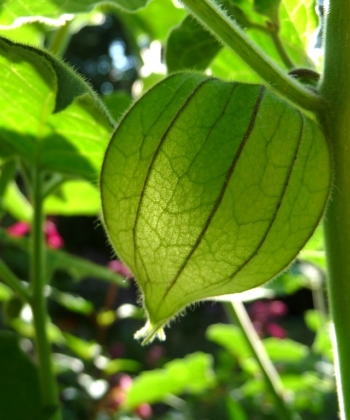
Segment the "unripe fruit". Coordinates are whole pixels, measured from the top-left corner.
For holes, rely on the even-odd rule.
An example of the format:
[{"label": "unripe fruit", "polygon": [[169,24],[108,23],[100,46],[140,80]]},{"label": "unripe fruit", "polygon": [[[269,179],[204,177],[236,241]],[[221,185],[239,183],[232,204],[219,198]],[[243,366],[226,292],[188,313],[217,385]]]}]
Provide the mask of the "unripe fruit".
[{"label": "unripe fruit", "polygon": [[147,342],[156,336],[163,337],[162,327],[174,316],[192,302],[243,291],[260,285],[276,276],[289,265],[311,235],[321,218],[330,189],[330,163],[328,145],[319,127],[297,109],[261,86],[227,82],[191,73],[178,73],[164,80],[136,102],[118,126],[107,150],[102,170],[101,185],[104,223],[116,252],[132,271],[140,285],[142,300],[148,319],[146,326],[139,334]]}]

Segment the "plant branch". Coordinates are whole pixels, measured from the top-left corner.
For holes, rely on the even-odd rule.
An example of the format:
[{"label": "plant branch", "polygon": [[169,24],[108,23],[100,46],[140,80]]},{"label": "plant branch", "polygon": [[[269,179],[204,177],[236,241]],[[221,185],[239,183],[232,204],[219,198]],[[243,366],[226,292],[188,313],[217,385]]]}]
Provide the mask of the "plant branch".
[{"label": "plant branch", "polygon": [[230,302],[224,302],[224,307],[229,320],[233,323],[238,324],[246,338],[246,341],[254,357],[259,365],[266,382],[267,387],[274,398],[276,404],[276,408],[279,414],[279,418],[285,420],[293,420],[294,418],[292,412],[287,405],[285,401],[284,389],[282,383],[278,374],[266,353],[265,349],[253,326],[242,302],[237,300],[233,300]]},{"label": "plant branch", "polygon": [[327,105],[319,114],[319,119],[327,135],[331,148],[333,164],[333,182],[334,186],[324,220],[328,271],[328,288],[331,317],[334,323],[335,338],[334,342],[335,368],[341,420],[350,420],[350,361],[349,354],[350,332],[350,261],[349,257],[350,243],[350,178],[349,174],[350,162],[350,43],[349,33],[350,1],[331,0],[327,11],[325,9],[325,56],[323,77],[320,84],[320,91],[326,101]]},{"label": "plant branch", "polygon": [[29,302],[30,298],[30,295],[27,289],[22,285],[21,281],[7,266],[0,258],[0,277],[18,296],[24,300],[24,301]]},{"label": "plant branch", "polygon": [[261,77],[278,93],[301,107],[314,112],[321,107],[322,101],[319,95],[305,87],[295,80],[287,75],[276,63],[261,50],[257,46],[222,9],[221,10],[214,0],[181,0],[191,14],[208,30],[224,44],[232,50],[241,58]]},{"label": "plant branch", "polygon": [[51,358],[51,350],[46,330],[48,314],[47,316],[45,293],[46,280],[45,265],[45,248],[43,224],[44,220],[42,193],[42,173],[35,167],[32,172],[32,202],[34,211],[32,224],[31,237],[31,278],[32,296],[31,305],[33,314],[36,337],[36,347],[38,359],[38,365],[41,388],[43,407],[48,420],[61,420],[61,415],[59,410],[57,388],[53,372],[53,368]]}]

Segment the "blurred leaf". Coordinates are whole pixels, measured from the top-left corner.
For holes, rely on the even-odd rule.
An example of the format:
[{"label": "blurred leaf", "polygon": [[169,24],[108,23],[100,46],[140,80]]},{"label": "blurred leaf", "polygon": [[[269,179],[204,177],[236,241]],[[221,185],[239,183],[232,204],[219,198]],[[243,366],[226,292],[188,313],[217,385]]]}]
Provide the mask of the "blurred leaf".
[{"label": "blurred leaf", "polygon": [[66,355],[67,354],[56,353],[52,353],[52,357],[54,364],[55,374],[59,374],[64,373],[68,371],[72,371],[76,373],[83,371],[84,367],[83,363],[80,359]]},{"label": "blurred leaf", "polygon": [[270,337],[263,340],[263,344],[270,359],[274,362],[286,362],[295,363],[299,362],[305,358],[309,352],[308,347],[292,340],[287,338],[282,339],[278,339],[274,337]]},{"label": "blurred leaf", "polygon": [[[63,270],[67,272],[77,281],[79,281],[87,277],[93,277],[116,284],[122,287],[127,287],[128,285],[125,278],[106,267],[92,262],[83,258],[78,257],[63,251],[47,248],[46,252],[48,263],[48,271],[52,273],[57,270]],[[29,250],[29,242],[28,238],[22,237],[18,237],[14,238],[7,234],[5,230],[0,228],[0,244],[9,247],[14,247],[26,252]]]},{"label": "blurred leaf", "polygon": [[132,99],[129,93],[120,91],[118,92],[114,92],[109,95],[105,95],[102,99],[113,118],[118,121],[129,107],[132,102]]},{"label": "blurred leaf", "polygon": [[313,351],[324,356],[328,358],[328,360],[333,361],[333,351],[331,337],[330,332],[330,328],[333,328],[320,312],[316,310],[307,310],[304,317],[306,324],[310,330],[316,333],[316,337],[312,346]]},{"label": "blurred leaf", "polygon": [[94,307],[92,303],[81,297],[73,295],[68,293],[64,293],[57,290],[51,288],[50,298],[54,300],[67,309],[73,312],[79,313],[85,315],[89,315],[94,311]]},{"label": "blurred leaf", "polygon": [[[35,330],[33,324],[20,318],[16,318],[11,322],[11,326],[21,335],[28,338],[35,339]],[[59,344],[63,344],[65,340],[60,329],[54,324],[49,321],[46,326],[47,330],[48,338],[51,343]]]},{"label": "blurred leaf", "polygon": [[133,32],[135,39],[136,39],[141,35],[147,35],[152,40],[159,40],[164,41],[168,36],[169,30],[180,23],[186,15],[184,8],[174,7],[172,0],[153,0],[148,3],[147,7],[142,9],[134,14],[121,14],[119,15],[128,29]]},{"label": "blurred leaf", "polygon": [[94,341],[86,341],[78,337],[68,333],[63,333],[66,343],[67,347],[73,351],[76,355],[85,360],[90,360],[94,359],[98,355],[99,355],[101,351],[101,347]]},{"label": "blurred leaf", "polygon": [[100,211],[101,207],[99,189],[92,184],[85,181],[75,180],[65,182],[56,189],[44,200],[44,210],[46,215],[63,215],[67,216],[78,215],[97,215]]},{"label": "blurred leaf", "polygon": [[278,277],[273,281],[269,283],[265,286],[268,290],[274,291],[276,297],[277,296],[290,295],[301,289],[305,287],[309,287],[310,281],[302,274],[293,270],[293,265],[289,271],[289,272],[285,273]]},{"label": "blurred leaf", "polygon": [[232,398],[228,397],[227,397],[225,401],[230,420],[248,420],[248,418],[244,410],[240,404]]},{"label": "blurred leaf", "polygon": [[216,324],[208,327],[206,333],[206,337],[210,340],[222,346],[227,350],[233,355],[238,358],[244,358],[251,357],[251,351],[248,346],[245,338],[241,330],[235,325]]},{"label": "blurred leaf", "polygon": [[218,41],[207,31],[191,16],[187,16],[183,22],[171,31],[167,42],[166,53],[166,64],[170,73],[176,71],[186,69],[201,70],[205,70],[222,47]]},{"label": "blurred leaf", "polygon": [[162,401],[169,394],[179,395],[185,392],[198,394],[214,385],[214,377],[211,369],[212,359],[210,355],[198,352],[187,356],[183,359],[176,359],[166,364],[163,369],[157,369],[147,372],[142,372],[133,382],[126,395],[126,399],[123,406],[128,409],[136,408],[142,403],[146,402],[151,403]]},{"label": "blurred leaf", "polygon": [[279,35],[287,51],[297,66],[302,67],[314,67],[314,63],[312,61],[307,55],[310,41],[318,26],[318,18],[316,13],[315,2],[314,0],[283,0],[280,6],[279,14],[280,26],[280,30]]},{"label": "blurred leaf", "polygon": [[221,49],[214,59],[210,65],[210,69],[214,77],[217,77],[228,80],[234,80],[238,82],[249,83],[261,83],[262,79],[258,75],[252,71],[250,67],[232,51],[226,47]]},{"label": "blurred leaf", "polygon": [[[11,25],[18,17],[27,17],[27,21],[46,21],[40,17],[55,19],[59,22],[59,18],[64,14],[69,14],[89,12],[94,8],[98,6],[103,7],[115,8],[130,12],[133,12],[143,7],[147,4],[148,0],[112,0],[106,1],[100,0],[67,0],[60,4],[57,0],[34,1],[30,0],[3,0],[2,9],[0,15],[0,25]],[[47,18],[46,23],[52,23]]]},{"label": "blurred leaf", "polygon": [[31,222],[33,210],[31,205],[27,199],[22,193],[15,182],[13,180],[8,186],[5,193],[3,197],[3,205],[4,209],[16,219],[20,221],[24,221]]},{"label": "blurred leaf", "polygon": [[[0,35],[4,37],[12,40],[16,42],[25,43],[38,47],[42,47],[44,43],[44,34],[41,26],[37,23],[29,23],[25,24],[21,24],[19,27],[12,28],[0,29]],[[1,28],[1,23],[2,11],[0,11],[0,28]]]},{"label": "blurred leaf", "polygon": [[18,342],[18,336],[12,333],[2,331],[0,334],[0,370],[1,374],[0,387],[1,402],[0,407],[0,418],[11,420],[45,420],[46,416],[41,411],[41,400],[38,375],[36,368],[24,353],[20,350]]},{"label": "blurred leaf", "polygon": [[82,78],[75,73],[66,65],[47,52],[23,44],[16,44],[3,38],[0,41],[0,76],[2,82],[0,86],[0,107],[7,110],[0,121],[0,133],[2,140],[0,144],[0,157],[19,157],[31,164],[44,169],[84,177],[94,182],[102,162],[103,153],[106,147],[112,127],[107,114],[96,95]]},{"label": "blurred leaf", "polygon": [[12,289],[11,289],[6,285],[0,282],[0,302],[5,302],[9,300],[13,294]]},{"label": "blurred leaf", "polygon": [[281,0],[254,0],[254,10],[258,13],[266,16],[270,18],[272,22],[275,22],[278,15],[278,10]]},{"label": "blurred leaf", "polygon": [[137,372],[141,370],[142,366],[142,364],[134,360],[128,359],[115,359],[109,361],[106,366],[103,370],[105,374],[109,376],[115,374],[119,372]]}]

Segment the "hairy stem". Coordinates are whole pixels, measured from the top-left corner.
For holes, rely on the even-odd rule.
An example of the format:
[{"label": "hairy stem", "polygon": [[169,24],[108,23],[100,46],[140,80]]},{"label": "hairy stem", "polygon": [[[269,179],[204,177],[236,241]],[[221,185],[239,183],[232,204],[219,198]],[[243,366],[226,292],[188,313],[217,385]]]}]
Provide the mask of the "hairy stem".
[{"label": "hairy stem", "polygon": [[239,56],[278,93],[303,108],[313,111],[318,110],[322,104],[320,97],[314,92],[303,86],[298,82],[289,76],[269,57],[240,29],[238,25],[221,10],[214,0],[181,0],[191,14],[208,30],[222,42],[235,52]]},{"label": "hairy stem", "polygon": [[349,174],[350,162],[350,43],[349,33],[350,2],[346,0],[331,0],[328,9],[325,13],[326,22],[324,71],[319,90],[326,100],[327,107],[319,113],[320,120],[328,137],[333,157],[334,179],[334,186],[325,218],[325,233],[328,269],[328,290],[331,316],[334,323],[334,349],[337,387],[340,407],[340,416],[342,420],[350,419],[350,361],[349,354],[350,332],[350,260],[349,256],[350,244],[350,178]]},{"label": "hairy stem", "polygon": [[224,307],[227,315],[230,321],[237,324],[241,329],[246,339],[246,341],[254,357],[259,365],[265,380],[266,385],[271,394],[274,398],[275,402],[275,406],[281,420],[294,420],[293,413],[286,404],[283,385],[277,372],[266,353],[265,349],[253,326],[242,302],[237,300],[233,300],[230,302],[225,302]]},{"label": "hairy stem", "polygon": [[35,167],[32,172],[32,199],[34,211],[32,225],[31,248],[31,280],[32,294],[31,305],[33,314],[36,337],[36,348],[38,360],[38,365],[43,407],[47,420],[61,420],[61,415],[59,410],[57,385],[56,385],[51,358],[51,350],[46,328],[48,316],[47,314],[45,294],[46,279],[45,266],[45,248],[43,224],[44,220],[42,193],[42,173]]}]

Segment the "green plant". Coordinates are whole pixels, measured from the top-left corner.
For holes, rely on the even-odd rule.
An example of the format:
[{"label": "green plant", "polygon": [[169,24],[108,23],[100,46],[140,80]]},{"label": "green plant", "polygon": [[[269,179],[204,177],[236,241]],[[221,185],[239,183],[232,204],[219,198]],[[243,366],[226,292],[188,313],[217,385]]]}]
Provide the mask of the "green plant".
[{"label": "green plant", "polygon": [[[334,345],[341,420],[350,419],[350,366],[347,359],[348,327],[347,280],[349,239],[347,209],[347,160],[348,122],[347,79],[349,72],[347,25],[350,8],[345,2],[331,1],[325,17],[325,51],[323,69],[307,55],[308,40],[318,25],[313,2],[226,0],[183,0],[184,10],[164,0],[145,0],[102,2],[67,2],[59,7],[54,1],[47,0],[41,4],[6,0],[0,11],[0,99],[1,118],[0,129],[0,210],[5,221],[7,216],[30,223],[31,239],[12,239],[2,230],[1,244],[29,252],[30,281],[23,281],[0,259],[0,278],[13,290],[3,289],[8,324],[19,330],[18,315],[24,305],[29,305],[32,311],[38,370],[26,367],[34,382],[40,383],[41,399],[32,418],[62,419],[52,364],[50,339],[63,342],[88,359],[94,351],[94,345],[85,347],[72,336],[61,334],[48,319],[45,293],[56,268],[74,271],[80,278],[92,271],[100,278],[123,285],[122,277],[92,263],[87,266],[81,260],[63,252],[45,249],[44,216],[54,214],[96,214],[100,205],[96,184],[106,150],[101,179],[104,220],[112,243],[140,282],[149,322],[141,334],[146,342],[157,336],[163,338],[162,326],[192,301],[244,291],[268,281],[286,268],[311,236],[322,215],[330,189],[330,152],[332,156],[334,184],[325,219],[325,233],[328,263],[328,286],[331,314],[335,329]],[[198,73],[186,72],[168,76],[158,74],[144,78],[144,87],[156,80],[164,79],[131,107],[117,127],[107,108],[119,115],[126,110],[120,98],[106,97],[105,105],[84,80],[60,59],[72,34],[107,10],[114,12],[129,31],[130,40],[145,32],[151,39],[166,40],[166,61],[169,72],[193,69]],[[260,370],[280,418],[292,419],[297,415],[285,396],[285,387],[267,356],[269,344],[262,345],[253,330],[241,303],[230,300],[224,304],[229,318],[237,323]],[[152,397],[140,378],[128,395],[124,408],[129,411],[141,403],[134,395],[145,391],[144,402],[165,398],[161,388]],[[171,364],[157,374],[168,379],[170,392],[179,393],[186,389],[184,381],[176,384]],[[70,298],[58,291],[51,294],[76,310],[91,313],[91,307],[78,299]],[[4,357],[18,345],[11,335],[3,334],[0,339],[5,343]],[[190,376],[196,359],[188,358],[175,366]],[[213,377],[202,375],[198,389],[213,386]],[[6,415],[21,417],[27,408],[12,414],[13,401],[9,397]],[[198,353],[199,365],[208,370],[209,360]],[[222,81],[199,74],[208,69],[216,77],[234,82]],[[307,245],[300,256],[308,261],[313,261]],[[232,416],[244,416],[236,406],[229,405]],[[110,314],[107,310],[99,319],[107,325]],[[43,35],[49,48],[40,48]],[[178,282],[185,265],[189,272]],[[250,149],[245,148],[248,138],[254,140]],[[239,355],[240,364],[245,368],[245,356]],[[130,361],[123,364],[132,370],[136,367]],[[192,188],[186,176],[201,188]],[[240,243],[235,241],[234,231],[239,232]],[[134,41],[135,56],[141,55]],[[226,333],[219,332],[221,345]],[[51,23],[60,26],[54,32]],[[233,207],[236,219],[229,215]],[[232,195],[225,199],[226,190]]]}]

